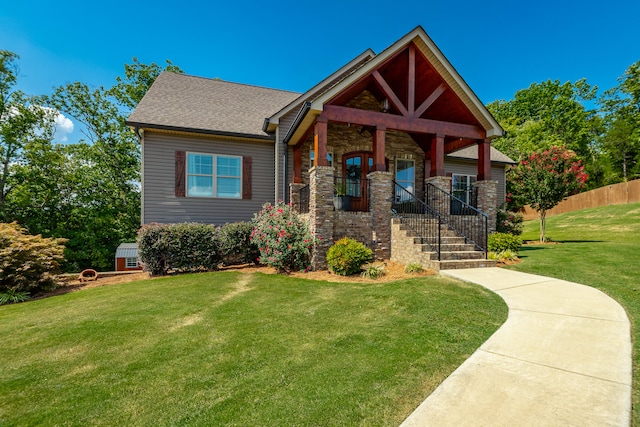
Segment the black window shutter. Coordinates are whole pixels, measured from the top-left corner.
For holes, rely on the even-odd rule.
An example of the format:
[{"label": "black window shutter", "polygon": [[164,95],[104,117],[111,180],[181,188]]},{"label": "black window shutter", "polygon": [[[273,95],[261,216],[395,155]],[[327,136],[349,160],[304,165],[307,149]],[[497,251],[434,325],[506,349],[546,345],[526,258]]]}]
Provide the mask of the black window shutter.
[{"label": "black window shutter", "polygon": [[186,155],[185,151],[175,151],[175,197],[186,197],[186,187],[185,183],[186,175]]},{"label": "black window shutter", "polygon": [[252,157],[242,157],[242,199],[252,199]]}]

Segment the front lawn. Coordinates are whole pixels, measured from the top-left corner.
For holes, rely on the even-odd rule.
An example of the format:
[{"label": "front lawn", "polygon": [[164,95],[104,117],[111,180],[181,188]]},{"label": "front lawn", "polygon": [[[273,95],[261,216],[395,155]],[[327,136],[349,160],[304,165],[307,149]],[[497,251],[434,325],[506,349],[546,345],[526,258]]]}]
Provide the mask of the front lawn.
[{"label": "front lawn", "polygon": [[[524,262],[510,267],[519,271],[554,277],[595,287],[610,295],[625,308],[631,320],[634,344],[633,391],[633,425],[640,426],[640,259],[640,203],[633,204],[609,206],[573,212],[547,218],[547,236],[559,244],[531,245],[524,246],[520,254]],[[523,239],[538,239],[538,220],[526,221]]]},{"label": "front lawn", "polygon": [[289,425],[398,425],[425,397],[504,322],[508,310],[500,298],[482,288],[435,276],[387,283],[331,283],[255,273],[221,272],[182,276],[113,285],[0,308],[0,361],[0,425],[243,425],[260,426]]}]

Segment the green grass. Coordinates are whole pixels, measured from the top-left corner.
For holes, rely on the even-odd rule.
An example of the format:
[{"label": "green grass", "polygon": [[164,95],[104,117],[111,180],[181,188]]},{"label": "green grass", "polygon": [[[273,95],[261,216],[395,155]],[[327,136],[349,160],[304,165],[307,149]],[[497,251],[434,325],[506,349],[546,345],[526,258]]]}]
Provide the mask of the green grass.
[{"label": "green grass", "polygon": [[[510,267],[515,270],[555,277],[591,286],[601,290],[615,299],[625,308],[632,323],[632,331],[634,343],[633,370],[633,425],[640,426],[640,234],[640,204],[634,204],[609,206],[573,212],[548,218],[546,233],[558,245],[542,245],[524,246],[520,254],[524,262]],[[538,240],[538,220],[525,222],[524,239]]]},{"label": "green grass", "polygon": [[479,287],[439,277],[371,284],[326,283],[279,276],[224,272],[189,275],[102,287],[26,303],[0,307],[0,425],[256,425],[398,425],[432,390],[498,328],[506,318],[506,305],[495,295]]}]

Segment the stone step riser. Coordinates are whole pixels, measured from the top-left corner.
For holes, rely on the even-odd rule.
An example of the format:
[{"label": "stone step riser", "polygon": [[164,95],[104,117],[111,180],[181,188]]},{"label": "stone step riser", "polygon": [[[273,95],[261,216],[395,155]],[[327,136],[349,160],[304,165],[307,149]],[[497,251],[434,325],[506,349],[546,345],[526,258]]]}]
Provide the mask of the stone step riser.
[{"label": "stone step riser", "polygon": [[477,260],[464,260],[460,261],[448,260],[439,262],[435,261],[434,264],[438,264],[438,270],[456,269],[471,268],[479,268],[496,267],[496,262],[491,260],[481,259]]},{"label": "stone step riser", "polygon": [[[474,252],[475,250],[474,246],[469,244],[441,244],[441,252]],[[419,244],[418,246],[420,247],[422,252],[432,252],[432,246],[428,244]]]},{"label": "stone step riser", "polygon": [[403,241],[415,248],[414,255],[424,267],[433,269],[438,271],[442,269],[469,268],[491,267],[496,265],[495,261],[485,260],[484,253],[475,250],[473,244],[465,244],[465,239],[461,237],[455,236],[451,230],[441,230],[441,261],[437,261],[437,254],[426,241],[437,243],[437,239],[423,239],[416,237],[414,232],[395,219],[392,223],[392,227],[395,233],[399,235]]}]

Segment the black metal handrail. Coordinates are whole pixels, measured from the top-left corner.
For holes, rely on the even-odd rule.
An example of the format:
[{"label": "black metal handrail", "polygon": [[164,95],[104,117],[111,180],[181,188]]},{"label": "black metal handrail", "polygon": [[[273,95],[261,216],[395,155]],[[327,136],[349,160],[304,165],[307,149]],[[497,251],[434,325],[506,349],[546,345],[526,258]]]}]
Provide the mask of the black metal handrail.
[{"label": "black metal handrail", "polygon": [[299,191],[299,213],[309,213],[310,193],[310,189],[309,185],[304,185],[306,186],[301,187]]},{"label": "black metal handrail", "polygon": [[441,227],[446,224],[442,217],[436,212],[431,209],[425,202],[419,199],[411,192],[393,180],[394,190],[392,205],[392,213],[394,217],[398,219],[417,235],[421,243],[428,244],[431,249],[436,252],[438,261],[441,261]]},{"label": "black metal handrail", "polygon": [[370,181],[366,178],[347,177],[339,176],[334,176],[334,196],[345,196],[349,200],[347,205],[342,209],[346,211],[360,211],[365,212],[369,211],[370,199]]},{"label": "black metal handrail", "polygon": [[454,231],[458,236],[465,238],[465,242],[474,245],[476,249],[487,252],[488,224],[488,215],[473,206],[432,184],[427,184],[425,192],[426,198],[425,202],[431,209],[442,217],[446,222],[450,229]]}]

